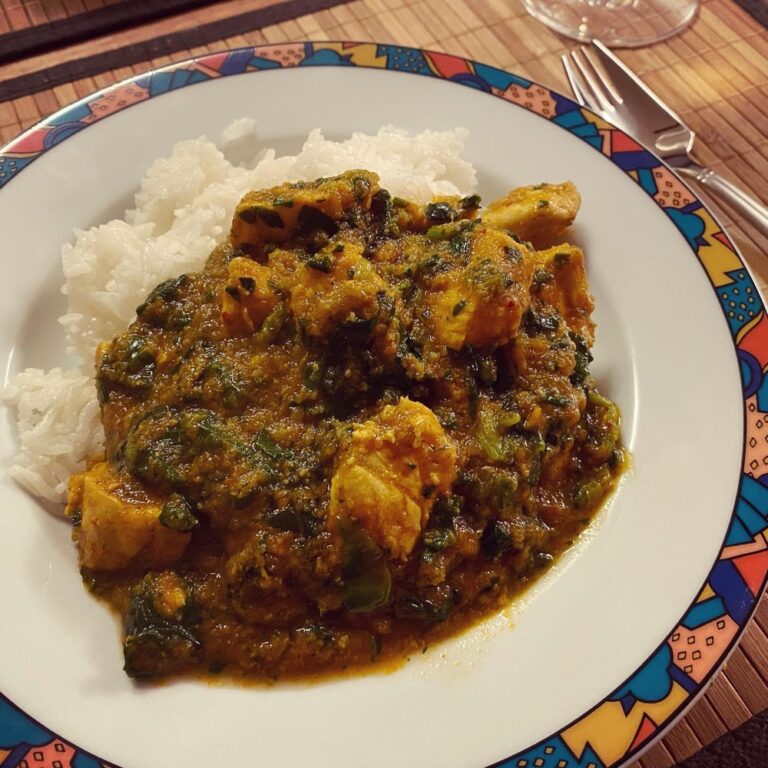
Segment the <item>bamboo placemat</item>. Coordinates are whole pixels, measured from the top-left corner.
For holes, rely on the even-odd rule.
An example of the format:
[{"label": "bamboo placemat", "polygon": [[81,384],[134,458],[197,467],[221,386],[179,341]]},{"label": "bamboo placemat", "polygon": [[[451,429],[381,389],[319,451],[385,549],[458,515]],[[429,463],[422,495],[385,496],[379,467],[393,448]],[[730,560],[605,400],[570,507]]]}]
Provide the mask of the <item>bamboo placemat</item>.
[{"label": "bamboo placemat", "polygon": [[[154,67],[228,47],[311,39],[343,39],[397,43],[453,53],[511,70],[565,93],[569,92],[558,59],[571,45],[528,16],[518,0],[356,0],[344,4],[325,3],[325,10],[299,15],[311,2],[272,4],[272,0],[222,0],[208,6],[116,30],[102,36],[0,65],[0,145],[43,117],[94,90]],[[621,52],[622,58],[682,116],[699,135],[695,152],[701,161],[764,198],[768,174],[768,34],[756,20],[730,0],[703,0],[699,15],[691,27],[677,37],[647,48]],[[768,598],[764,598],[756,615],[724,669],[685,718],[636,763],[643,768],[669,768],[768,708]],[[0,34],[30,28],[133,0],[0,0]],[[719,219],[750,264],[764,292],[768,281],[768,241],[738,217],[709,200]],[[118,65],[98,72],[99,54],[132,46],[133,55]],[[227,33],[227,20],[247,14],[253,25],[235,33]],[[76,79],[57,83],[51,72],[69,65]],[[20,82],[28,91],[9,98]]]}]

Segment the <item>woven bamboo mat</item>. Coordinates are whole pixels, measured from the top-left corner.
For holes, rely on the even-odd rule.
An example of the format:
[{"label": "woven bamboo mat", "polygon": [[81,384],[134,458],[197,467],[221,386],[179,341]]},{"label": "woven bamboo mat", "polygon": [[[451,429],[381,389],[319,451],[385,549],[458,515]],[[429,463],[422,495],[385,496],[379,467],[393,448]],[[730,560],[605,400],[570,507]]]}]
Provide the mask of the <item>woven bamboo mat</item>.
[{"label": "woven bamboo mat", "polygon": [[[227,47],[310,39],[345,39],[396,43],[450,52],[508,69],[564,92],[569,92],[558,60],[569,44],[526,15],[519,0],[356,0],[346,3],[324,3],[326,10],[304,13],[311,2],[284,3],[275,10],[272,0],[224,0],[137,25],[114,29],[103,35],[0,64],[0,145],[43,117],[90,92],[147,69]],[[699,135],[695,151],[701,161],[764,198],[768,170],[768,33],[759,23],[730,0],[704,0],[696,22],[681,35],[651,47],[621,53],[626,62],[673,106]],[[768,708],[768,598],[764,600],[726,667],[687,716],[635,764],[644,768],[668,768]],[[0,0],[0,34],[33,28],[133,0]],[[768,241],[742,220],[710,201],[721,221],[750,264],[764,290],[768,281]],[[227,21],[247,13],[249,26],[239,26],[237,35],[228,30]],[[104,51],[124,50],[117,65],[105,67]],[[72,73],[73,78],[59,83],[61,72]]]}]

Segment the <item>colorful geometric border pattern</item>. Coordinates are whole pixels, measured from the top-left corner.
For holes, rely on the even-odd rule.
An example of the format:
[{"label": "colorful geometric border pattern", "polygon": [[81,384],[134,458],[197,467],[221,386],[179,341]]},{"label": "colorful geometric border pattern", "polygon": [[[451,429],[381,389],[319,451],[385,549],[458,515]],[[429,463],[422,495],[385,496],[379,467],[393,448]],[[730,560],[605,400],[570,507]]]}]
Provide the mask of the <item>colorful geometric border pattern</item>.
[{"label": "colorful geometric border pattern", "polygon": [[[700,692],[730,651],[757,604],[768,575],[768,318],[752,278],[726,234],[688,188],[660,161],[625,134],[568,99],[517,75],[455,56],[390,45],[342,42],[272,44],[213,54],[157,70],[101,91],[55,114],[0,151],[0,188],[50,148],[90,125],[139,102],[179,88],[221,77],[292,66],[351,66],[392,70],[445,79],[492,94],[548,119],[594,147],[622,169],[654,199],[687,240],[713,285],[734,339],[743,388],[745,415],[744,461],[738,497],[724,545],[698,597],[658,649],[629,680],[583,716],[533,748],[495,764],[504,768],[612,768],[629,760],[657,734]],[[94,768],[105,764],[52,733],[0,697],[0,768]]]}]

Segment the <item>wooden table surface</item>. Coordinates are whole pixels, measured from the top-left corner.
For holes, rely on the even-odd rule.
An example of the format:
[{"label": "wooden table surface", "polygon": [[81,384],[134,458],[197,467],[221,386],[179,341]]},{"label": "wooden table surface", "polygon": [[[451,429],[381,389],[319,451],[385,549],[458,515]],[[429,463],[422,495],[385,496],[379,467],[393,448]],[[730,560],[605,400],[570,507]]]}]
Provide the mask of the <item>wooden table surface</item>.
[{"label": "wooden table surface", "polygon": [[[184,48],[112,69],[9,98],[8,84],[36,72],[50,72],[51,68],[107,50],[196,28],[205,23],[269,5],[271,0],[227,0],[51,51],[0,65],[0,144],[10,140],[39,119],[94,90],[147,69],[226,47],[300,40],[344,39],[395,43],[446,51],[508,69],[566,93],[568,89],[558,57],[572,45],[526,15],[519,0],[357,0],[193,47]],[[768,32],[731,0],[704,0],[695,22],[680,35],[650,47],[620,52],[623,59],[683,117],[698,134],[695,151],[699,160],[766,200],[768,169]],[[667,768],[768,707],[768,603],[765,599],[724,670],[685,718],[637,762],[644,768]],[[24,29],[117,3],[122,0],[0,0],[0,34]],[[762,289],[768,281],[768,241],[739,218],[709,199],[712,208],[749,263]]]}]

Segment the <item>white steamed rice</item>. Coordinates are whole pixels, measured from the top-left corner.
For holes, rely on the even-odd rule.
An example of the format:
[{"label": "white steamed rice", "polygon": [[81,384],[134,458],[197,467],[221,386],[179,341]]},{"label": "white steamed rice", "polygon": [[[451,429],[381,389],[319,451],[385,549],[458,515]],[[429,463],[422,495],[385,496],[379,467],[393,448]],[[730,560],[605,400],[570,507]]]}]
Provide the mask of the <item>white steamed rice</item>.
[{"label": "white steamed rice", "polygon": [[[97,344],[116,335],[134,319],[136,308],[152,288],[161,281],[187,271],[200,269],[209,253],[227,234],[235,205],[245,192],[282,183],[333,175],[352,168],[365,168],[379,173],[383,187],[395,195],[425,202],[435,195],[470,194],[477,188],[474,168],[460,157],[467,131],[424,132],[415,136],[387,126],[374,135],[356,134],[342,142],[327,141],[318,129],[311,132],[299,155],[278,157],[273,149],[262,150],[249,164],[233,165],[215,144],[204,138],[175,144],[170,156],[156,160],[145,174],[133,208],[124,217],[86,231],[76,230],[75,241],[62,247],[62,260],[65,282],[61,290],[68,298],[68,312],[59,319],[65,329],[69,349],[85,362],[75,369],[27,369],[13,378],[4,392],[4,401],[16,410],[20,442],[9,474],[32,494],[54,502],[64,501],[69,475],[84,468],[87,457],[98,455],[104,444],[93,377],[93,360]],[[234,122],[223,134],[224,151],[254,142],[254,124],[247,118]]]}]

